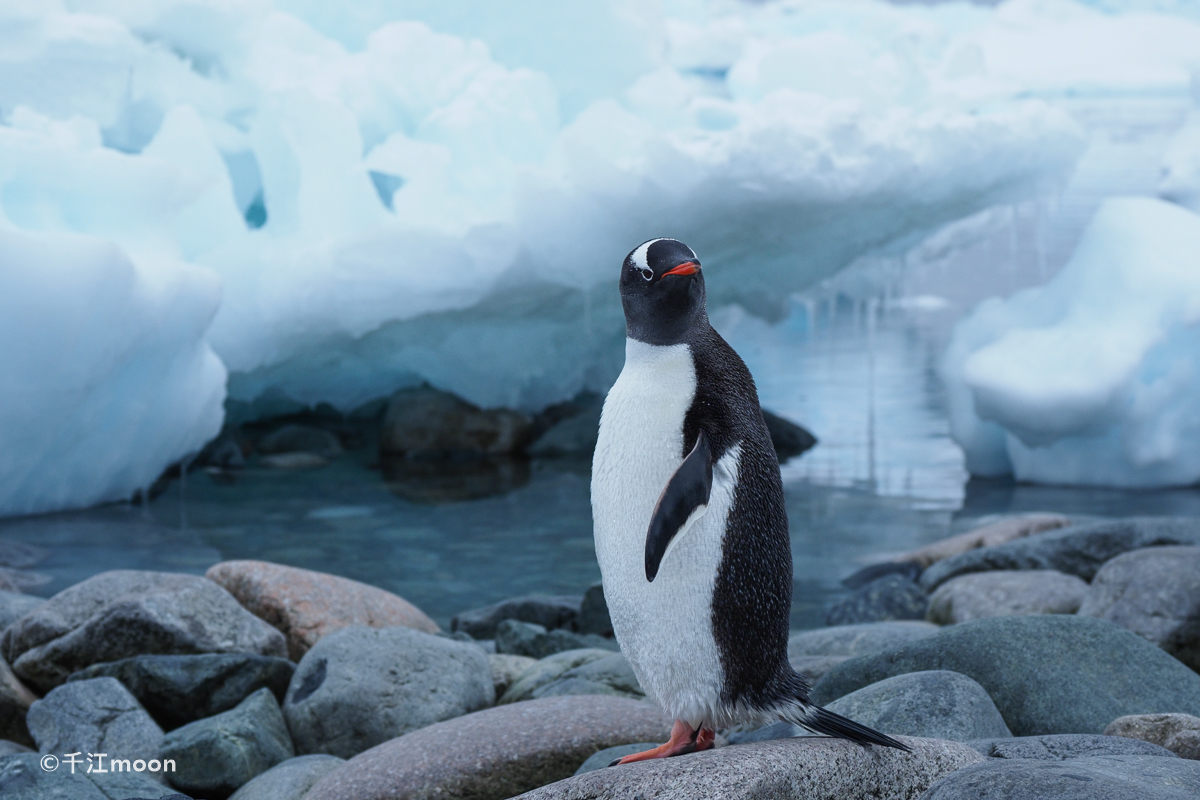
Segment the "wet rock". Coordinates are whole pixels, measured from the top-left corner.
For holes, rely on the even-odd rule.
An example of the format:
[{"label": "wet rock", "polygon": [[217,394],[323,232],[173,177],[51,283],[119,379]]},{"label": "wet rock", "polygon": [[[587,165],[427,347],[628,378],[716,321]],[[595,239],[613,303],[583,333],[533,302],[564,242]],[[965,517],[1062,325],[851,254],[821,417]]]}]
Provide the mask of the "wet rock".
[{"label": "wet rock", "polygon": [[1107,620],[1138,634],[1194,669],[1200,672],[1200,546],[1165,546],[1132,551],[1113,558],[1099,569],[1077,613]]},{"label": "wet rock", "polygon": [[539,659],[559,652],[587,648],[619,650],[619,646],[615,639],[609,639],[589,634],[578,634],[562,629],[547,630],[542,626],[509,619],[497,624],[495,640],[498,653],[521,655]]},{"label": "wet rock", "polygon": [[959,535],[947,538],[897,556],[895,560],[901,562],[914,562],[925,568],[939,561],[976,549],[996,546],[1035,534],[1068,526],[1070,522],[1069,518],[1057,513],[1033,513],[1008,517],[986,524]]},{"label": "wet rock", "polygon": [[460,502],[509,493],[527,484],[531,476],[530,461],[519,457],[494,457],[463,459],[409,459],[402,456],[382,455],[380,461],[380,470],[388,491],[410,502],[428,504]]},{"label": "wet rock", "polygon": [[170,778],[172,784],[190,794],[207,798],[225,798],[252,779],[295,755],[288,731],[276,700],[268,689],[260,689],[233,709],[186,725],[166,735],[162,745],[162,758],[176,760],[176,771]]},{"label": "wet rock", "polygon": [[218,563],[207,570],[206,577],[225,589],[250,612],[281,631],[286,638],[288,656],[297,661],[321,638],[339,629],[357,625],[378,628],[401,626],[430,633],[437,633],[440,629],[425,613],[399,596],[373,586],[333,575],[261,561],[239,560]]},{"label": "wet rock", "polygon": [[301,800],[310,788],[319,780],[334,769],[346,762],[342,758],[323,754],[314,754],[295,757],[282,762],[254,778],[239,789],[231,796],[230,800]]},{"label": "wet rock", "polygon": [[848,694],[828,705],[829,710],[887,734],[917,736],[957,741],[1012,736],[1002,716],[983,687],[967,676],[952,671],[934,670],[908,673],[891,677]]},{"label": "wet rock", "polygon": [[0,591],[0,630],[7,627],[46,601],[41,598],[13,591]]},{"label": "wet rock", "polygon": [[331,460],[343,451],[338,437],[326,430],[304,425],[288,424],[264,436],[257,442],[256,449],[263,454],[307,453]]},{"label": "wet rock", "polygon": [[32,745],[34,741],[27,728],[26,717],[29,707],[37,700],[37,696],[17,678],[4,660],[0,658],[0,738],[14,741],[24,745]]},{"label": "wet rock", "polygon": [[380,450],[381,454],[404,455],[411,459],[473,458],[517,454],[528,444],[533,430],[530,420],[520,413],[506,409],[484,410],[453,395],[427,386],[399,391],[389,398],[380,433]]},{"label": "wet rock", "polygon": [[158,756],[164,733],[129,692],[116,679],[104,677],[59,686],[31,705],[27,719],[29,728],[40,752],[60,755],[71,752],[104,753],[111,759],[148,759]]},{"label": "wet rock", "polygon": [[450,628],[452,632],[464,632],[476,639],[493,639],[500,622],[510,619],[542,626],[546,629],[566,628],[570,630],[576,627],[580,613],[581,599],[576,596],[552,596],[535,594],[509,599],[487,606],[462,612],[451,619]]},{"label": "wet rock", "polygon": [[822,706],[851,692],[894,675],[925,670],[949,670],[965,674],[983,686],[996,705],[1013,735],[1021,736],[1063,733],[1100,733],[1110,721],[1122,715],[1172,709],[1187,713],[1200,713],[1200,676],[1140,637],[1113,624],[1086,617],[1060,615],[984,618],[949,627],[934,635],[874,655],[853,659],[833,668],[815,685],[811,699]]},{"label": "wet rock", "polygon": [[523,673],[518,678],[498,700],[498,704],[506,704],[531,699],[536,690],[557,680],[570,670],[612,656],[612,651],[597,649],[580,649],[558,653],[537,661]]},{"label": "wet rock", "polygon": [[1183,758],[1195,760],[1200,760],[1200,717],[1188,714],[1166,713],[1154,714],[1128,715],[1118,718],[1108,725],[1104,731],[1106,735],[1144,741],[1164,748]]},{"label": "wet rock", "polygon": [[1036,534],[1000,545],[972,550],[937,562],[924,571],[920,580],[921,586],[929,593],[948,580],[962,574],[1000,570],[1035,570],[1054,569],[1090,581],[1105,562],[1125,552],[1148,547],[1183,544],[1200,545],[1200,519],[1147,517],[1117,520],[1068,527]]},{"label": "wet rock", "polygon": [[602,402],[599,398],[595,403],[577,413],[558,422],[545,431],[529,448],[529,454],[538,458],[561,457],[590,458],[597,442]]},{"label": "wet rock", "polygon": [[45,691],[64,682],[68,675],[94,663],[115,661],[140,654],[192,654],[208,652],[243,652],[282,656],[286,650],[282,634],[244,610],[231,595],[212,582],[192,575],[124,570],[102,573],[62,591],[5,630],[0,645],[17,675],[35,688]]},{"label": "wet rock", "polygon": [[478,647],[400,627],[379,629],[353,627],[334,632],[317,643],[305,656],[294,674],[283,709],[298,753],[327,753],[347,758],[396,737],[440,721],[476,711],[494,703],[493,673],[486,654]]},{"label": "wet rock", "polygon": [[577,627],[579,633],[592,634],[608,637],[613,636],[612,623],[601,583],[592,584],[585,592],[580,605]]},{"label": "wet rock", "polygon": [[1122,738],[1118,735],[1074,734],[1053,735],[973,740],[967,743],[988,757],[995,758],[1053,760],[1063,760],[1093,756],[1130,755],[1173,757],[1171,751],[1148,742]]},{"label": "wet rock", "polygon": [[492,669],[494,690],[496,697],[500,697],[523,673],[535,665],[537,661],[529,657],[507,654],[489,654],[488,659]]},{"label": "wet rock", "polygon": [[793,659],[804,656],[830,656],[853,657],[873,654],[936,634],[940,629],[937,625],[924,621],[887,621],[881,622],[846,625],[792,632],[788,642],[788,658]]},{"label": "wet rock", "polygon": [[221,654],[137,656],[115,662],[93,665],[70,676],[67,681],[85,680],[105,676],[119,680],[164,730],[171,730],[198,719],[211,716],[233,708],[260,688],[269,688],[278,701],[282,701],[296,666],[286,659],[242,653]]},{"label": "wet rock", "polygon": [[0,758],[11,755],[32,752],[31,748],[19,743],[10,740],[0,739]]},{"label": "wet rock", "polygon": [[1069,800],[1181,800],[1200,796],[1200,763],[1154,756],[1097,756],[1058,761],[1023,759],[995,759],[969,766],[942,779],[921,796],[921,800]]},{"label": "wet rock", "polygon": [[81,755],[82,766],[76,764],[74,773],[64,761],[52,772],[43,768],[40,753],[29,753],[0,758],[0,796],[7,800],[147,800],[190,800],[185,796],[164,788],[143,765],[143,772],[126,771],[88,774],[86,770],[87,762]]},{"label": "wet rock", "polygon": [[924,619],[928,602],[925,592],[914,582],[899,575],[888,575],[870,583],[855,592],[849,597],[833,605],[825,612],[826,625],[841,625],[892,620],[915,620]]},{"label": "wet rock", "polygon": [[522,795],[523,800],[575,800],[583,798],[605,798],[609,800],[668,798],[675,800],[698,800],[718,797],[724,800],[759,800],[763,798],[788,798],[792,800],[869,797],[881,800],[910,800],[948,774],[984,760],[978,752],[960,743],[932,739],[902,738],[912,749],[911,753],[885,748],[865,748],[850,742],[819,737],[801,737],[725,747],[675,758],[641,762],[589,772]]},{"label": "wet rock", "polygon": [[621,744],[666,739],[671,725],[652,704],[620,698],[594,695],[548,698],[488,709],[423,728],[362,753],[318,782],[304,800],[383,800],[466,797],[476,800],[500,800],[569,776],[595,751]]},{"label": "wet rock", "polygon": [[259,466],[272,469],[291,470],[317,469],[327,466],[330,462],[328,458],[313,453],[296,452],[292,453],[281,453],[261,456],[258,461]]},{"label": "wet rock", "polygon": [[849,589],[856,590],[884,577],[892,575],[898,575],[914,582],[918,580],[924,569],[921,565],[910,561],[894,561],[875,564],[863,568],[842,579],[841,584]]},{"label": "wet rock", "polygon": [[1053,570],[1029,570],[973,573],[956,577],[939,586],[929,599],[928,620],[943,625],[990,617],[1036,614],[1072,614],[1077,612],[1089,585],[1078,577]]}]

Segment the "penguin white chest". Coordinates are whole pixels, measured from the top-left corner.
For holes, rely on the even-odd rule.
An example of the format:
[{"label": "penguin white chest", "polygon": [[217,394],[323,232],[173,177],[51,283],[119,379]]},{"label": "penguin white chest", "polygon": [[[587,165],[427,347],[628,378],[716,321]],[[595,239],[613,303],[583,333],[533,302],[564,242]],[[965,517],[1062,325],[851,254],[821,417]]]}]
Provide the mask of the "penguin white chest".
[{"label": "penguin white chest", "polygon": [[647,693],[671,715],[695,725],[719,719],[723,673],[710,619],[712,595],[720,560],[726,519],[733,500],[740,447],[732,448],[715,464],[710,502],[671,542],[653,583],[645,575],[645,542],[650,519],[663,489],[683,460],[683,423],[696,392],[696,372],[688,345],[654,346],[629,339],[625,367],[605,401],[592,471],[592,500],[596,550],[615,633],[626,656]]}]

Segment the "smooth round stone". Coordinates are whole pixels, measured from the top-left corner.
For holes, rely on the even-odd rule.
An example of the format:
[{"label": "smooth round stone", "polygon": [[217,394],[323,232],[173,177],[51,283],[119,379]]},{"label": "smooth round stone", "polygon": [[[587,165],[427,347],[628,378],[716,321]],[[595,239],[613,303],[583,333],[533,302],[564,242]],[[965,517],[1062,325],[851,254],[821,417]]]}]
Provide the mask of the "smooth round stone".
[{"label": "smooth round stone", "polygon": [[922,796],[922,800],[1105,800],[1191,800],[1200,796],[1200,762],[1154,756],[1127,756],[1086,757],[1057,761],[1026,759],[990,759],[986,762],[969,766],[944,778]]},{"label": "smooth round stone", "polygon": [[939,625],[954,624],[981,618],[1036,614],[1074,614],[1078,609],[1088,591],[1088,584],[1079,577],[1052,570],[1029,570],[1025,571],[1000,571],[975,573],[959,576],[939,586],[930,598],[927,619]]}]

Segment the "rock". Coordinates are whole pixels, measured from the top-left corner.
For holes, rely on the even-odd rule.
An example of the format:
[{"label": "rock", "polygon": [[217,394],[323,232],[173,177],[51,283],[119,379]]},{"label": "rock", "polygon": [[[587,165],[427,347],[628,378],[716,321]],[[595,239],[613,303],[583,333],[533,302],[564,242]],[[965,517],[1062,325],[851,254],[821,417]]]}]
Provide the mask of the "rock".
[{"label": "rock", "polygon": [[884,748],[866,748],[847,741],[816,737],[798,737],[725,747],[675,758],[640,762],[589,772],[521,795],[522,800],[581,800],[588,797],[621,800],[668,798],[675,800],[760,800],[764,798],[795,800],[868,797],[883,800],[910,800],[947,774],[984,760],[978,752],[959,742],[901,737],[913,753]]},{"label": "rock", "polygon": [[236,470],[244,468],[246,464],[246,454],[236,434],[232,431],[225,431],[209,442],[196,457],[195,462],[198,466],[208,467],[219,471]]},{"label": "rock", "polygon": [[50,556],[50,551],[43,548],[12,540],[0,540],[0,566],[13,569],[28,569],[43,561]]},{"label": "rock", "polygon": [[1186,800],[1200,796],[1200,763],[1154,756],[1099,756],[1057,761],[1018,759],[994,759],[967,767],[942,779],[921,796],[921,800],[1085,800]]},{"label": "rock", "polygon": [[529,447],[528,451],[531,456],[542,458],[551,457],[569,457],[590,458],[594,450],[597,441],[602,403],[598,403],[556,423],[547,430]]},{"label": "rock", "polygon": [[314,754],[295,757],[282,762],[254,778],[235,792],[228,800],[301,800],[313,785],[332,770],[345,763],[343,759],[323,754]]},{"label": "rock", "polygon": [[1162,546],[1124,553],[1105,563],[1096,574],[1078,610],[1078,614],[1107,620],[1136,633],[1194,669],[1200,672],[1200,546]]},{"label": "rock", "polygon": [[594,695],[547,698],[484,710],[417,730],[362,753],[318,782],[304,800],[411,800],[468,796],[474,800],[500,800],[569,776],[595,751],[629,742],[666,741],[671,723],[652,704],[620,698]]},{"label": "rock", "polygon": [[327,459],[335,457],[343,451],[338,438],[329,431],[309,426],[289,424],[270,433],[260,439],[257,443],[256,449],[263,454],[277,454],[308,453]]},{"label": "rock", "polygon": [[452,632],[464,632],[476,639],[491,639],[495,637],[498,623],[510,619],[539,625],[548,630],[561,628],[575,629],[580,614],[581,602],[580,597],[562,596],[529,595],[506,600],[484,607],[462,612],[451,619],[450,628]]},{"label": "rock", "polygon": [[918,580],[924,569],[921,565],[910,561],[893,562],[889,561],[868,566],[861,569],[841,580],[842,585],[849,589],[857,590],[881,578],[891,575],[898,575],[914,582]]},{"label": "rock", "polygon": [[0,630],[4,629],[46,601],[41,598],[13,591],[0,591]]},{"label": "rock", "polygon": [[559,679],[570,670],[612,656],[611,651],[598,649],[582,649],[561,652],[541,659],[520,675],[517,679],[498,700],[498,704],[506,704],[531,699],[535,691]]},{"label": "rock", "polygon": [[0,591],[15,592],[19,593],[32,591],[51,582],[51,577],[45,574],[4,567],[0,567]]},{"label": "rock", "polygon": [[645,743],[635,743],[606,748],[599,751],[591,756],[575,771],[574,775],[579,775],[608,767],[614,760],[659,746],[663,742],[649,742]]},{"label": "rock", "polygon": [[788,644],[788,658],[793,659],[804,656],[833,656],[852,657],[874,654],[900,645],[936,634],[940,629],[937,625],[924,621],[886,621],[881,622],[836,626],[790,633]]},{"label": "rock", "polygon": [[1100,733],[1111,720],[1126,714],[1171,711],[1200,714],[1200,676],[1136,635],[1105,621],[1084,617],[1059,615],[983,618],[942,629],[938,634],[870,656],[853,659],[833,668],[815,685],[811,699],[821,705],[890,676],[918,671],[943,669],[963,673],[985,687],[1014,736],[1065,733]]},{"label": "rock", "polygon": [[243,652],[282,656],[286,650],[283,635],[241,608],[233,597],[212,582],[196,576],[168,573],[123,570],[102,573],[60,592],[5,630],[0,645],[14,672],[33,687],[45,691],[64,682],[70,674],[92,664],[145,654],[192,654],[208,652]]},{"label": "rock", "polygon": [[765,726],[754,728],[750,723],[735,727],[725,732],[725,736],[727,744],[742,744],[811,735],[808,731],[801,727],[787,722],[776,722]]},{"label": "rock", "polygon": [[492,670],[494,688],[496,697],[500,697],[522,674],[537,663],[535,659],[524,656],[505,654],[489,654],[488,660]]},{"label": "rock", "polygon": [[378,628],[401,626],[436,634],[440,629],[425,613],[399,596],[373,586],[333,575],[261,561],[238,560],[218,563],[207,570],[206,577],[228,591],[251,613],[283,632],[287,641],[288,656],[297,661],[321,638],[339,629],[357,625]]},{"label": "rock", "polygon": [[520,452],[529,442],[533,430],[530,420],[520,413],[506,409],[484,410],[455,396],[426,385],[397,392],[389,398],[380,433],[380,453],[402,455],[412,459],[436,459],[512,455]]},{"label": "rock", "polygon": [[569,669],[556,679],[532,689],[527,696],[531,698],[584,694],[605,694],[640,699],[644,698],[644,693],[629,664],[621,653],[611,653],[605,657]]},{"label": "rock", "polygon": [[11,740],[26,745],[32,745],[34,741],[27,728],[26,717],[29,707],[37,700],[37,696],[18,679],[4,660],[0,658],[0,738]]},{"label": "rock", "polygon": [[[63,755],[59,755],[60,762],[55,770],[49,771],[43,768],[40,753],[29,753],[0,758],[0,796],[7,800],[160,800],[190,800],[186,796],[177,794],[163,787],[162,783],[155,779],[143,760],[141,772],[128,771],[87,774],[87,759],[80,755],[73,771]],[[157,774],[161,775],[161,763],[154,759],[160,768]],[[111,765],[106,758],[104,765],[106,769]]]},{"label": "rock", "polygon": [[962,574],[1001,570],[1030,570],[1053,569],[1090,581],[1103,563],[1125,552],[1148,547],[1179,544],[1192,545],[1200,544],[1200,520],[1188,518],[1148,518],[1123,519],[1069,527],[1036,534],[1000,545],[972,550],[934,563],[922,574],[920,584],[927,592],[931,592],[947,580]]},{"label": "rock", "polygon": [[947,538],[895,557],[895,562],[915,562],[924,569],[937,562],[975,549],[996,546],[1035,534],[1068,526],[1071,522],[1066,516],[1054,513],[1034,513],[1009,517],[975,528],[965,533]]},{"label": "rock", "polygon": [[10,755],[14,755],[22,753],[33,752],[31,748],[11,740],[0,739],[0,758]]},{"label": "rock", "polygon": [[319,455],[311,453],[296,452],[294,453],[283,453],[261,456],[258,461],[259,466],[273,469],[294,470],[315,469],[325,467],[330,463],[329,459]]},{"label": "rock", "polygon": [[842,697],[827,706],[829,710],[887,734],[917,736],[957,741],[1012,736],[1003,718],[984,688],[967,676],[946,670],[931,670],[897,675],[865,687]]},{"label": "rock", "polygon": [[870,583],[855,592],[849,597],[833,605],[825,612],[826,625],[841,625],[891,620],[907,620],[924,619],[928,601],[925,592],[913,581],[898,575],[888,575]]},{"label": "rock", "polygon": [[580,605],[577,626],[578,632],[586,634],[593,634],[606,637],[613,637],[612,623],[601,583],[592,584],[585,592]]},{"label": "rock", "polygon": [[347,758],[402,734],[491,705],[494,701],[493,675],[487,656],[476,646],[400,627],[377,629],[351,626],[324,637],[305,655],[292,679],[283,710],[298,753],[327,753]]},{"label": "rock", "polygon": [[988,757],[999,758],[1051,760],[1062,760],[1094,756],[1121,755],[1144,755],[1166,757],[1174,757],[1171,751],[1148,742],[1122,738],[1118,735],[1074,734],[1053,735],[973,740],[966,743]]},{"label": "rock", "polygon": [[119,680],[164,730],[171,730],[198,719],[211,716],[233,708],[260,688],[269,688],[278,700],[282,701],[295,668],[294,664],[286,659],[243,653],[137,656],[115,662],[93,665],[69,676],[68,682],[106,676]]},{"label": "rock", "polygon": [[781,464],[792,458],[800,455],[818,444],[817,438],[803,427],[764,409],[762,413],[778,459]]},{"label": "rock", "polygon": [[835,666],[851,658],[848,656],[799,656],[789,659],[793,668],[807,679],[808,683],[812,685]]},{"label": "rock", "polygon": [[162,744],[162,758],[176,760],[176,773],[170,777],[171,784],[190,794],[210,798],[224,798],[252,779],[295,755],[288,731],[278,705],[270,690],[265,688],[257,691],[233,709],[186,725],[166,735]]},{"label": "rock", "polygon": [[1089,585],[1078,577],[1053,570],[1028,570],[972,573],[956,577],[940,585],[930,598],[927,619],[941,625],[953,624],[981,618],[1033,614],[1072,614],[1077,612]]},{"label": "rock", "polygon": [[609,639],[589,634],[577,634],[563,629],[547,630],[543,626],[512,620],[503,620],[497,627],[495,640],[497,652],[510,654],[523,655],[537,659],[544,658],[555,653],[586,648],[597,649],[619,650],[619,646],[615,639]]},{"label": "rock", "polygon": [[1114,720],[1105,729],[1104,733],[1109,736],[1140,740],[1160,746],[1183,758],[1195,760],[1200,760],[1200,717],[1188,714],[1166,713],[1153,714],[1127,715]]},{"label": "rock", "polygon": [[164,733],[132,695],[116,679],[104,677],[85,681],[78,681],[55,688],[42,699],[33,703],[28,711],[27,724],[40,752],[59,755],[75,751],[85,754],[104,753],[111,759],[150,759],[158,756]]}]

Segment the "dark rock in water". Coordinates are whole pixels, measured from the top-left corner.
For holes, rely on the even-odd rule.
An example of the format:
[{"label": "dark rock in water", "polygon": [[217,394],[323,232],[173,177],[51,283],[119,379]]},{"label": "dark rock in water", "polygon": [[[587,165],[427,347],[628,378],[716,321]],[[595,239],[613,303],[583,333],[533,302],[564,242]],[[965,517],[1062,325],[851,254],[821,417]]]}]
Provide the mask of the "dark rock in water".
[{"label": "dark rock in water", "polygon": [[1061,615],[986,618],[951,626],[934,635],[874,655],[853,659],[834,667],[813,687],[812,700],[821,705],[890,676],[925,670],[951,670],[969,676],[985,688],[1013,734],[1020,736],[1066,733],[1101,733],[1111,720],[1127,714],[1152,713],[1166,709],[1193,714],[1200,712],[1200,676],[1140,637],[1113,624],[1091,618]]},{"label": "dark rock in water", "polygon": [[498,653],[522,655],[538,659],[564,651],[587,648],[619,650],[619,646],[615,640],[589,634],[577,634],[563,629],[547,630],[542,626],[509,619],[503,621],[497,626],[495,640]]},{"label": "dark rock in water", "polygon": [[317,642],[303,657],[291,682],[283,710],[298,753],[327,753],[346,758],[416,729],[489,706],[494,702],[493,676],[487,655],[477,646],[400,627],[376,629],[356,626],[336,631]]},{"label": "dark rock in water", "polygon": [[924,620],[929,600],[924,591],[913,581],[900,575],[888,575],[866,585],[847,598],[829,607],[825,615],[825,623],[832,626],[891,620]]},{"label": "dark rock in water", "polygon": [[248,652],[281,657],[287,653],[283,634],[241,607],[231,595],[215,583],[197,576],[157,572],[123,570],[102,573],[64,590],[6,629],[0,644],[15,673],[33,687],[45,691],[64,682],[69,675],[92,664],[146,654],[194,654],[208,652]]},{"label": "dark rock in water", "polygon": [[580,607],[577,628],[578,632],[586,634],[593,634],[608,637],[613,635],[612,623],[601,583],[596,583],[589,587],[584,593]]},{"label": "dark rock in water", "polygon": [[326,774],[345,763],[343,759],[323,754],[313,754],[300,756],[286,760],[254,778],[239,789],[231,796],[230,800],[301,800],[310,788]]},{"label": "dark rock in water", "polygon": [[1109,736],[1124,737],[1158,745],[1183,758],[1200,760],[1200,718],[1189,714],[1171,713],[1162,714],[1130,715],[1116,719],[1106,727],[1105,734]]},{"label": "dark rock in water", "polygon": [[594,395],[581,402],[575,402],[571,413],[552,424],[533,443],[528,449],[529,455],[537,457],[567,457],[590,458],[594,451],[597,439],[603,400],[600,396]]},{"label": "dark rock in water", "polygon": [[[73,772],[60,753],[58,769],[47,771],[42,765],[42,754],[28,753],[0,758],[0,796],[7,800],[191,800],[186,796],[175,793],[150,776],[163,773],[151,773],[144,763],[142,772],[129,771],[98,773],[86,773],[87,761],[83,755],[77,757],[83,764],[76,764]],[[106,759],[104,767],[109,768],[112,763]],[[156,753],[149,758],[158,758]]]},{"label": "dark rock in water", "polygon": [[914,582],[919,579],[924,567],[916,562],[906,561],[899,562],[885,562],[868,566],[852,574],[841,581],[842,585],[849,589],[855,590],[863,587],[881,578],[892,575],[898,575]]},{"label": "dark rock in water", "polygon": [[161,729],[123,686],[113,678],[103,677],[60,686],[48,693],[45,698],[32,704],[28,712],[27,723],[40,752],[60,755],[71,752],[104,753],[111,759],[145,759],[157,756],[164,735]]},{"label": "dark rock in water", "polygon": [[165,730],[171,730],[198,719],[211,716],[233,708],[262,687],[270,689],[278,701],[282,702],[296,665],[284,658],[237,653],[233,654],[170,655],[137,656],[119,661],[93,665],[70,676],[68,682],[106,676],[118,679]]},{"label": "dark rock in water", "polygon": [[380,453],[386,455],[401,455],[411,459],[478,458],[488,456],[509,456],[521,453],[530,440],[532,432],[531,421],[524,415],[508,409],[484,410],[453,395],[426,385],[399,391],[389,398],[380,433]]},{"label": "dark rock in water", "polygon": [[4,660],[0,658],[0,738],[14,741],[24,745],[33,745],[34,741],[29,732],[26,723],[26,717],[29,707],[39,698],[17,678]]},{"label": "dark rock in water", "polygon": [[983,687],[967,676],[946,670],[932,670],[898,675],[870,685],[842,697],[827,706],[829,710],[887,734],[917,736],[958,741],[1011,736],[1002,716]]},{"label": "dark rock in water", "polygon": [[782,463],[805,452],[815,446],[818,442],[815,436],[801,426],[763,409],[762,413],[778,459]]},{"label": "dark rock in water", "polygon": [[552,596],[535,594],[509,599],[487,606],[462,612],[451,619],[450,628],[452,632],[462,631],[476,639],[494,639],[499,622],[510,619],[535,624],[547,629],[565,628],[571,630],[576,628],[581,609],[581,599],[576,596]]},{"label": "dark rock in water", "polygon": [[234,470],[244,468],[246,463],[245,452],[237,436],[230,431],[225,431],[206,445],[195,459],[195,465],[205,467],[211,467],[221,470]]},{"label": "dark rock in water", "polygon": [[1080,734],[1059,734],[1053,735],[972,740],[967,743],[988,757],[995,758],[1051,760],[1064,760],[1092,756],[1131,755],[1177,757],[1170,750],[1151,743],[1112,735]]},{"label": "dark rock in water", "polygon": [[968,573],[1001,570],[1036,570],[1053,569],[1091,581],[1103,563],[1121,554],[1132,550],[1163,545],[1200,545],[1200,519],[1186,518],[1148,517],[1123,519],[1069,527],[1035,534],[1000,545],[972,550],[937,562],[924,571],[920,580],[921,585],[928,593],[952,577]]},{"label": "dark rock in water", "polygon": [[1061,761],[1021,759],[993,759],[955,772],[933,785],[920,800],[1104,800],[1191,800],[1200,796],[1200,762],[1150,756],[1125,755],[1077,758]]},{"label": "dark rock in water", "polygon": [[472,459],[411,459],[400,456],[383,455],[380,462],[380,468],[387,490],[410,502],[429,504],[467,501],[509,493],[527,484],[531,476],[530,463],[525,458],[495,457]]},{"label": "dark rock in water", "polygon": [[36,565],[49,557],[50,552],[40,547],[17,541],[7,540],[0,540],[0,566],[12,569],[27,569]]},{"label": "dark rock in water", "polygon": [[341,443],[336,435],[324,429],[296,424],[288,424],[266,435],[257,442],[256,449],[263,454],[310,453],[329,459],[338,456],[342,451]]},{"label": "dark rock in water", "polygon": [[575,771],[574,775],[579,775],[596,770],[608,767],[614,760],[659,746],[663,742],[653,742],[651,743],[639,743],[620,745],[601,750],[591,756]]},{"label": "dark rock in water", "polygon": [[161,758],[176,761],[176,772],[169,776],[172,784],[190,794],[208,798],[224,798],[255,777],[295,755],[285,722],[275,698],[268,689],[260,689],[232,710],[191,723],[168,734],[163,740]]},{"label": "dark rock in water", "polygon": [[1163,546],[1133,551],[1116,557],[1103,565],[1084,594],[1078,614],[1107,620],[1137,633],[1195,670],[1200,671],[1200,546]]},{"label": "dark rock in water", "polygon": [[0,591],[0,630],[7,627],[46,601],[42,598],[12,591]]}]

